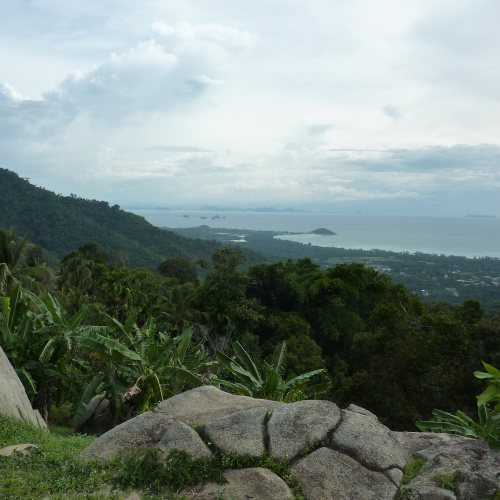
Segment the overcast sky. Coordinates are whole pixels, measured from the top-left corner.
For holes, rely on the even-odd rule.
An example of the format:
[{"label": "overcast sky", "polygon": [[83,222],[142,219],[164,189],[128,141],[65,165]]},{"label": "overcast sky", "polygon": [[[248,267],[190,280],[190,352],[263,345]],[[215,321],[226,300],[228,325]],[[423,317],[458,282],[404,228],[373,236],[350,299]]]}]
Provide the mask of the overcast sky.
[{"label": "overcast sky", "polygon": [[246,207],[273,206],[352,212],[360,211],[431,215],[500,214],[500,1],[494,0],[130,0],[0,0],[0,167],[7,168],[57,193],[107,201],[126,207],[145,205],[196,207],[207,204]]}]

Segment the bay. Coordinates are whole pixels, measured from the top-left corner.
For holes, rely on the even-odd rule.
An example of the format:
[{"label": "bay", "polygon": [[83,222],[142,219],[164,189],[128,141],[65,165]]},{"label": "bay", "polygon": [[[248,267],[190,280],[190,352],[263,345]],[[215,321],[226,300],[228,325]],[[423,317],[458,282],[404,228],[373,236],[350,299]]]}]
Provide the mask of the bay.
[{"label": "bay", "polygon": [[[303,234],[286,234],[278,236],[278,238],[319,246],[369,250],[376,249],[398,252],[418,252],[442,255],[454,255],[470,257],[500,257],[500,219],[483,217],[432,217],[376,214],[357,214],[290,212],[211,211],[207,210],[188,211],[171,210],[129,210],[142,216],[155,226],[169,228],[194,227],[205,225],[214,228],[261,230]],[[327,236],[306,234],[318,228],[325,228],[335,232],[337,236]]]}]

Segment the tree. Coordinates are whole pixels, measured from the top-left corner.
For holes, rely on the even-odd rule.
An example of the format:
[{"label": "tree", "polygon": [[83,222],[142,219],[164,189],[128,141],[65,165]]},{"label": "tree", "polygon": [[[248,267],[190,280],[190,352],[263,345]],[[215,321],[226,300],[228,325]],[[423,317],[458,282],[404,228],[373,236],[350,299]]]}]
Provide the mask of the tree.
[{"label": "tree", "polygon": [[171,288],[161,304],[162,314],[172,326],[173,330],[179,333],[190,325],[197,324],[206,316],[198,310],[198,294],[195,288],[190,283],[183,286],[175,285]]},{"label": "tree", "polygon": [[176,258],[171,258],[164,261],[158,266],[158,272],[164,276],[178,279],[180,284],[188,283],[199,284],[197,265],[185,258],[181,257],[174,257]]},{"label": "tree", "polygon": [[260,307],[255,299],[248,299],[246,294],[248,279],[247,274],[236,269],[247,259],[241,250],[229,247],[216,249],[212,255],[212,269],[202,285],[201,298],[209,318],[209,325],[212,330],[212,335],[219,336],[230,336],[236,331],[240,336],[246,331],[254,330],[261,320]]},{"label": "tree", "polygon": [[26,268],[26,264],[32,244],[29,241],[30,233],[26,233],[22,238],[18,237],[16,229],[12,228],[10,231],[0,228],[0,295],[7,293],[14,283],[18,282],[21,277],[25,274]]}]

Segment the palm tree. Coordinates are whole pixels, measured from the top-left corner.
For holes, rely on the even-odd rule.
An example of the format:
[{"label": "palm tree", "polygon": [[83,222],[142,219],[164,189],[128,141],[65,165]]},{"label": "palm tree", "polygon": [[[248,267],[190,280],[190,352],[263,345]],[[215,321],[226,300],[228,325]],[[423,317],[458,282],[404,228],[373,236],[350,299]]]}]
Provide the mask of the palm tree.
[{"label": "palm tree", "polygon": [[9,291],[13,284],[19,281],[20,277],[26,274],[26,263],[29,251],[33,245],[29,241],[30,233],[26,233],[23,238],[18,237],[16,229],[12,228],[10,231],[0,228],[0,295],[5,295]]},{"label": "palm tree", "polygon": [[94,267],[94,261],[87,258],[80,250],[75,250],[70,254],[63,258],[61,262],[61,280],[62,288],[66,289],[69,284],[80,291],[88,289],[92,283],[92,270]]},{"label": "palm tree", "polygon": [[198,324],[206,315],[202,313],[196,308],[198,300],[196,289],[189,285],[174,285],[170,290],[166,298],[164,297],[163,307],[165,308],[163,315],[172,326],[173,330],[178,333],[184,330],[189,326]]}]

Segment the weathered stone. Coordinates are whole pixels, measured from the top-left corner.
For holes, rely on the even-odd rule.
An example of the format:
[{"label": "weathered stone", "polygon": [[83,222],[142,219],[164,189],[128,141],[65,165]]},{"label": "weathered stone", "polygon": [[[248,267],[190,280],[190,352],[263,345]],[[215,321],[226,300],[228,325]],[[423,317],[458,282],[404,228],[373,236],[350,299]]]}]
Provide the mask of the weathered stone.
[{"label": "weathered stone", "polygon": [[198,433],[188,425],[180,421],[174,421],[160,440],[157,447],[163,452],[163,456],[166,457],[169,453],[171,451],[175,449],[187,452],[195,459],[202,458],[211,458],[213,455]]},{"label": "weathered stone", "polygon": [[[433,487],[440,486],[440,477],[454,484],[454,497],[458,500],[470,500],[487,497],[500,487],[500,480],[495,477],[500,470],[500,454],[489,451],[485,441],[468,439],[464,441],[451,441],[445,445],[434,445],[415,454],[415,458],[420,458],[427,461],[426,465],[422,468],[419,475],[407,485],[414,490],[415,494],[419,495]],[[413,498],[421,499],[420,495]]]},{"label": "weathered stone", "polygon": [[259,457],[266,451],[265,446],[264,435],[265,427],[264,422],[268,412],[267,408],[253,408],[225,417],[207,422],[200,427],[200,431],[203,436],[210,441],[224,454],[232,453],[242,455],[249,455],[255,457]]},{"label": "weathered stone", "polygon": [[284,481],[268,469],[260,468],[249,468],[238,470],[225,470],[224,475],[228,482],[224,484],[208,483],[203,484],[196,487],[183,490],[181,494],[186,495],[189,500],[215,500],[223,495],[223,499],[238,500],[290,500],[292,497],[292,493]]},{"label": "weathered stone", "polygon": [[426,484],[415,490],[415,485],[411,486],[407,485],[401,488],[401,500],[457,500],[457,498],[452,491],[444,489],[432,484]]},{"label": "weathered stone", "polygon": [[268,423],[269,447],[270,454],[276,458],[292,460],[301,454],[309,447],[326,441],[329,433],[338,425],[341,416],[339,408],[333,403],[328,401],[304,400],[274,409]]},{"label": "weathered stone", "polygon": [[[423,457],[427,462],[416,478],[399,489],[398,498],[412,500],[476,500],[487,496],[500,487],[496,474],[500,469],[500,454],[491,453],[484,442],[447,435],[415,433],[393,433],[379,422],[373,414],[353,405],[341,412],[335,404],[327,401],[304,401],[288,404],[259,400],[227,394],[213,387],[205,387],[183,393],[161,404],[157,410],[138,416],[98,438],[80,456],[86,459],[103,459],[116,455],[128,456],[131,452],[157,446],[165,453],[175,448],[187,451],[194,456],[210,456],[197,431],[189,425],[200,423],[196,428],[224,453],[260,455],[266,441],[266,429],[270,453],[276,457],[292,459],[291,473],[302,483],[305,493],[310,500],[334,499],[379,500],[394,500],[402,477],[402,470],[411,451],[415,450],[415,457]],[[182,491],[191,500],[215,499],[223,490],[228,499],[279,499],[292,497],[288,487],[270,471],[251,468],[224,472],[229,481],[226,485],[204,484]],[[439,485],[439,477],[454,481],[454,492]],[[268,409],[272,415],[266,425]]]},{"label": "weathered stone", "polygon": [[270,410],[285,405],[279,402],[252,398],[244,396],[234,395],[224,392],[212,386],[203,386],[174,396],[160,403],[154,411],[154,413],[166,415],[170,418],[180,420],[190,425],[201,425],[209,421],[228,416],[249,408],[264,407]]},{"label": "weathered stone", "polygon": [[384,472],[384,473],[389,480],[398,487],[400,486],[403,476],[403,471],[397,468],[392,468],[385,471]]},{"label": "weathered stone", "polygon": [[369,469],[381,471],[391,468],[398,468],[403,470],[407,462],[405,454],[390,430],[373,417],[357,412],[343,410],[341,423],[334,433],[331,439],[331,447],[352,457]]},{"label": "weathered stone", "polygon": [[33,444],[25,443],[27,444],[19,444],[8,446],[4,448],[0,449],[0,456],[10,457],[18,453],[24,455],[28,454],[34,449],[39,447]]},{"label": "weathered stone", "polygon": [[47,426],[44,420],[38,411],[33,410],[30,402],[23,385],[6,355],[0,346],[0,413],[5,416],[16,419],[20,419],[37,427],[47,430]]},{"label": "weathered stone", "polygon": [[164,415],[149,412],[140,415],[119,425],[101,436],[95,441],[78,456],[82,459],[93,460],[104,460],[117,455],[127,457],[138,451],[157,446],[162,437],[174,421]]},{"label": "weathered stone", "polygon": [[291,470],[294,475],[300,482],[307,498],[314,499],[359,500],[393,500],[398,488],[382,473],[368,470],[351,457],[324,447],[317,450],[293,464]]},{"label": "weathered stone", "polygon": [[456,442],[466,442],[471,440],[471,438],[455,435],[443,433],[423,432],[391,432],[405,452],[407,460],[410,461],[417,452],[428,448],[434,445],[444,446]]},{"label": "weathered stone", "polygon": [[364,415],[372,418],[376,420],[378,420],[377,416],[368,410],[354,404],[350,404],[346,409],[346,410]]},{"label": "weathered stone", "polygon": [[75,432],[80,433],[96,434],[100,435],[109,430],[113,427],[113,421],[110,409],[111,409],[109,400],[105,398],[105,394],[101,394],[93,397],[90,402],[86,405],[84,414],[76,425]]}]

